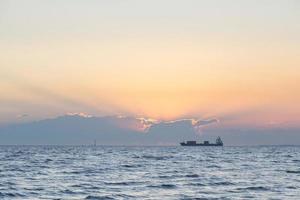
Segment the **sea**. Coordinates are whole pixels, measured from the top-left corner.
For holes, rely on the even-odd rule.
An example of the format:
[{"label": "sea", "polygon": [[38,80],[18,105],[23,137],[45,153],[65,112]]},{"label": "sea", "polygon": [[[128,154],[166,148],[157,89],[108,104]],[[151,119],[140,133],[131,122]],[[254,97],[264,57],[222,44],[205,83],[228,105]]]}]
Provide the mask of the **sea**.
[{"label": "sea", "polygon": [[167,147],[143,147],[109,146],[0,146],[0,199],[10,200],[19,199],[23,200],[48,199],[80,200],[141,199],[199,199],[203,200],[214,199],[276,199],[280,200],[287,199],[300,200],[300,146],[260,146],[232,147],[228,146],[220,147],[183,147],[179,146]]}]

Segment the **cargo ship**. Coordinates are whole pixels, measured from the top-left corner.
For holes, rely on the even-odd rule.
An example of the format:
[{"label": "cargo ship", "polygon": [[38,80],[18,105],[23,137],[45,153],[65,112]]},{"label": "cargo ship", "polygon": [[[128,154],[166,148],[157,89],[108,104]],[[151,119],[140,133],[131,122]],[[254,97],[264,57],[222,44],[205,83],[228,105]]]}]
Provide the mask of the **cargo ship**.
[{"label": "cargo ship", "polygon": [[205,141],[202,143],[198,143],[195,141],[191,141],[181,142],[180,145],[183,146],[223,146],[223,143],[220,137],[219,136],[216,140],[216,143],[210,143],[209,141]]}]

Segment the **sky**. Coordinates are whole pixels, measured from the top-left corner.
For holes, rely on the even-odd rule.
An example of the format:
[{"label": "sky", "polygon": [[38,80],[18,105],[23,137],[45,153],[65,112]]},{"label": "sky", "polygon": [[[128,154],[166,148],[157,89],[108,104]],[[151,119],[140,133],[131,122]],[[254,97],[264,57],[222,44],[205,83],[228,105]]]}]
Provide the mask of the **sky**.
[{"label": "sky", "polygon": [[207,119],[218,119],[222,127],[279,128],[293,129],[300,128],[300,2],[296,0],[173,0],[154,0],[150,1],[138,0],[103,0],[99,1],[69,0],[30,0],[24,1],[0,0],[0,125],[4,125],[45,119],[63,115],[67,113],[84,113],[95,116],[120,115],[143,117],[168,121],[188,118]]}]

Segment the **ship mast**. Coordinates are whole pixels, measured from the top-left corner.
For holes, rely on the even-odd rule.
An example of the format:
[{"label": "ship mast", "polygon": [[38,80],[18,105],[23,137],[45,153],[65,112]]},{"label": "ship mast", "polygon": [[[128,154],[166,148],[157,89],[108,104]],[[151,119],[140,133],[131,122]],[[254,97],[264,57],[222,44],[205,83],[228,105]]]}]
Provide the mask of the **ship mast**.
[{"label": "ship mast", "polygon": [[220,137],[218,135],[218,138],[216,140],[216,144],[223,145],[223,143]]}]

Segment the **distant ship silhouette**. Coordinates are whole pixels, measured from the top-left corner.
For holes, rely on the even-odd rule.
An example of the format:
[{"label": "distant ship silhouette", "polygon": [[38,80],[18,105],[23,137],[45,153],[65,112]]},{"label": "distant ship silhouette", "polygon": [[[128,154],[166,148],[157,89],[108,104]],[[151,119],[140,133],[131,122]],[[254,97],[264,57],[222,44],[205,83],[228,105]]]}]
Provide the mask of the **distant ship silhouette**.
[{"label": "distant ship silhouette", "polygon": [[180,145],[183,146],[223,146],[223,143],[220,137],[219,136],[216,140],[216,143],[209,143],[209,141],[205,141],[202,143],[198,143],[195,141],[191,141],[181,142]]}]

